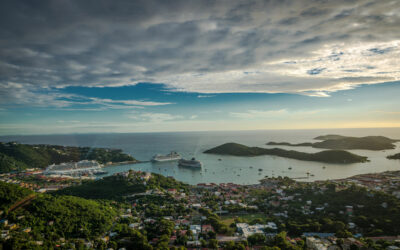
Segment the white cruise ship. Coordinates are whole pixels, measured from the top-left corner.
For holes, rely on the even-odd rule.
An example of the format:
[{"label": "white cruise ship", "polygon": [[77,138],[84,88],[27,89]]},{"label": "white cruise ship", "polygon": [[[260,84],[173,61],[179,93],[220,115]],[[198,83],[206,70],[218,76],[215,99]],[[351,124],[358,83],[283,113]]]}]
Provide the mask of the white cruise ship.
[{"label": "white cruise ship", "polygon": [[200,168],[202,167],[202,163],[194,158],[190,159],[192,160],[187,160],[183,159],[179,160],[179,166],[194,168]]},{"label": "white cruise ship", "polygon": [[166,155],[156,155],[150,160],[153,162],[164,162],[169,161],[180,160],[182,157],[176,152],[172,152]]}]

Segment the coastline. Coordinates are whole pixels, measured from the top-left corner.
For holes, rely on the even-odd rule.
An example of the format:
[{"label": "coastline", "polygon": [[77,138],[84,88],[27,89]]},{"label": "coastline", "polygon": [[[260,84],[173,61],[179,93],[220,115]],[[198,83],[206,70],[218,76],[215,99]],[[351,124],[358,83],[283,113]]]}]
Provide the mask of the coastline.
[{"label": "coastline", "polygon": [[147,161],[140,161],[137,160],[133,161],[127,161],[119,162],[115,162],[103,164],[102,165],[101,169],[102,168],[114,166],[119,166],[123,165],[136,164],[145,162]]}]

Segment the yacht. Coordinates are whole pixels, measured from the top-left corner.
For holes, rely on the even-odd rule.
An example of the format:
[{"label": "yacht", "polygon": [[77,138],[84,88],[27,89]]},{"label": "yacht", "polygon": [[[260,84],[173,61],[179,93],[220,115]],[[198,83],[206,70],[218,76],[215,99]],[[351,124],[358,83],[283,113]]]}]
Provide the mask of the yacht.
[{"label": "yacht", "polygon": [[190,160],[180,159],[178,163],[179,163],[178,165],[180,166],[194,168],[200,168],[202,167],[202,163],[194,158],[193,158]]},{"label": "yacht", "polygon": [[151,160],[153,162],[162,162],[171,161],[180,160],[182,157],[176,152],[172,152],[166,155],[158,155],[158,154],[154,156],[153,157]]}]

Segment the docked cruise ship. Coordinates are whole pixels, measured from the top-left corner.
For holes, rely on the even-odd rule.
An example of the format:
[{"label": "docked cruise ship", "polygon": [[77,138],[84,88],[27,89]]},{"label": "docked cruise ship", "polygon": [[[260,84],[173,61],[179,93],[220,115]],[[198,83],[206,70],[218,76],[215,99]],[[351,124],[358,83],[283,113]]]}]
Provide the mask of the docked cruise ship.
[{"label": "docked cruise ship", "polygon": [[103,166],[96,161],[92,160],[83,160],[78,162],[73,162],[61,163],[57,165],[53,164],[47,167],[43,173],[49,175],[65,175],[76,176],[84,174],[95,175],[99,175],[107,173],[107,172],[101,169],[102,167]]},{"label": "docked cruise ship", "polygon": [[169,161],[180,160],[182,157],[176,152],[172,152],[166,155],[156,155],[150,160],[153,162],[164,162]]},{"label": "docked cruise ship", "polygon": [[187,160],[183,159],[179,160],[179,166],[185,167],[196,168],[200,168],[202,167],[202,163],[194,158],[190,159],[192,160]]}]

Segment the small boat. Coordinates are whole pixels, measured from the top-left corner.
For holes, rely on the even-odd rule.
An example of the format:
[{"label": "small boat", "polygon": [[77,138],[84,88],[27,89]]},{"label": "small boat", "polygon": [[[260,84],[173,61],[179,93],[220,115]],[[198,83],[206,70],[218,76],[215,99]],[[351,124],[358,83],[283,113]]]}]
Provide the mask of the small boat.
[{"label": "small boat", "polygon": [[223,160],[219,158],[218,161],[222,161]]},{"label": "small boat", "polygon": [[258,171],[262,171],[264,170],[260,168],[259,170],[258,168]]},{"label": "small boat", "polygon": [[326,166],[323,166],[323,169],[326,169]]},{"label": "small boat", "polygon": [[253,168],[253,166],[248,167],[251,168]]},{"label": "small boat", "polygon": [[291,167],[287,168],[290,170],[293,168]]}]

